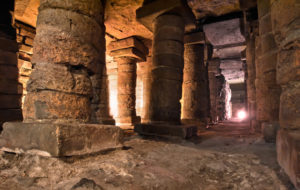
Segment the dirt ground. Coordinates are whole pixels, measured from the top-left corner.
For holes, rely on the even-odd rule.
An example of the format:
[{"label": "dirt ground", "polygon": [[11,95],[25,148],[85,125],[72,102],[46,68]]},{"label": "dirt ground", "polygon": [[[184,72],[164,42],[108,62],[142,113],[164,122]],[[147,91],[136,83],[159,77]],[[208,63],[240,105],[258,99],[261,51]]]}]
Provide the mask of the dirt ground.
[{"label": "dirt ground", "polygon": [[62,159],[36,156],[37,155],[18,155],[10,153],[0,152],[0,189],[10,190],[37,189],[70,189],[83,190],[87,189],[100,190],[181,190],[251,190],[293,190],[294,188],[276,162],[276,155],[275,144],[266,143],[259,135],[250,135],[248,124],[226,122],[207,129],[199,130],[199,137],[187,140],[141,137],[136,135],[128,136],[126,140],[124,148],[100,153],[83,157],[71,157]]}]

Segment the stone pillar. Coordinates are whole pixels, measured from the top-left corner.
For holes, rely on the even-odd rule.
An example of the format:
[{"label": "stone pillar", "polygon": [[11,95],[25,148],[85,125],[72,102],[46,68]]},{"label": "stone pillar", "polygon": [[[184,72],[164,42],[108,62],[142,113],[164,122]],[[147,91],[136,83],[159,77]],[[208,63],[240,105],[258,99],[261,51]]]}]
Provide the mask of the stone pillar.
[{"label": "stone pillar", "polygon": [[218,120],[217,104],[218,88],[216,75],[218,75],[220,74],[220,70],[219,68],[220,64],[220,60],[216,59],[212,60],[210,60],[208,64],[208,73],[209,81],[210,99],[210,111],[211,119],[213,123],[217,122]]},{"label": "stone pillar", "polygon": [[112,42],[110,44],[108,48],[111,50],[110,55],[114,57],[115,60],[118,64],[118,113],[117,124],[123,128],[132,128],[133,124],[137,123],[139,122],[136,113],[135,104],[136,100],[136,96],[135,92],[136,88],[136,79],[137,75],[136,70],[137,65],[136,65],[138,61],[145,61],[148,53],[148,49],[144,45],[144,44],[134,37],[128,38]]},{"label": "stone pillar", "polygon": [[105,60],[105,43],[104,10],[101,1],[97,0],[76,1],[70,0],[63,1],[47,0],[42,0],[40,3],[34,46],[32,61],[34,68],[29,80],[27,88],[28,93],[25,99],[23,114],[25,123],[5,123],[3,132],[0,137],[0,146],[13,151],[20,149],[24,151],[41,150],[35,151],[44,155],[61,156],[67,156],[85,154],[99,151],[105,149],[119,147],[121,139],[121,132],[119,128],[114,126],[96,125],[88,124],[91,120],[91,99],[93,99],[93,86],[91,80],[91,76],[97,74],[102,78],[102,73]]},{"label": "stone pillar", "polygon": [[142,64],[146,62],[139,62],[137,65],[137,70],[136,87],[135,91],[136,97],[136,102],[135,106],[136,110],[136,115],[141,118],[142,117],[143,103],[143,82],[144,64]]},{"label": "stone pillar", "polygon": [[247,94],[248,112],[248,116],[252,132],[260,132],[258,128],[257,129],[256,114],[256,96],[255,81],[256,77],[255,60],[256,55],[255,52],[255,39],[257,35],[257,25],[253,27],[253,22],[249,22],[250,26],[249,27],[249,34],[247,40],[246,56],[247,66],[247,77],[246,81],[247,85]]},{"label": "stone pillar", "polygon": [[192,20],[188,15],[192,15],[184,1],[165,2],[164,6],[161,6],[162,1],[156,0],[143,5],[143,6],[136,11],[137,15],[137,20],[142,23],[148,28],[153,31],[154,38],[152,44],[152,55],[151,76],[149,81],[151,81],[148,92],[149,99],[145,105],[144,109],[147,110],[145,116],[147,116],[143,123],[135,126],[135,131],[140,134],[147,135],[166,136],[177,136],[187,138],[196,134],[197,130],[196,126],[181,126],[180,124],[181,106],[180,101],[182,94],[183,69],[184,63],[183,57],[184,49],[184,37],[185,27],[188,22]]},{"label": "stone pillar", "polygon": [[150,118],[149,109],[151,103],[150,98],[151,91],[152,77],[151,73],[152,67],[152,57],[148,56],[146,62],[144,62],[143,69],[143,74],[142,78],[143,82],[143,106],[141,121],[143,123],[148,123],[150,122]]},{"label": "stone pillar", "polygon": [[180,101],[182,93],[183,67],[183,55],[184,47],[183,43],[184,31],[184,21],[181,16],[173,14],[164,14],[157,17],[154,21],[154,30],[153,53],[152,77],[153,79],[151,86],[151,90],[150,99],[151,103],[149,108],[150,122],[155,123],[159,123],[180,124],[180,116],[181,108]]},{"label": "stone pillar", "polygon": [[7,121],[22,120],[21,102],[22,90],[22,85],[18,83],[18,77],[17,56],[16,52],[18,51],[18,48],[16,40],[16,32],[12,25],[12,16],[10,12],[14,10],[14,1],[10,1],[10,3],[7,2],[2,5],[0,9],[2,13],[0,20],[0,132],[2,129],[2,124]]},{"label": "stone pillar", "polygon": [[275,40],[279,50],[277,64],[277,77],[276,75],[277,82],[282,88],[282,93],[280,99],[280,106],[279,117],[280,129],[277,134],[277,138],[276,142],[277,148],[277,157],[279,164],[283,169],[297,189],[300,189],[300,145],[299,147],[300,139],[300,63],[300,34],[299,30],[300,16],[300,2],[297,0],[277,0],[272,1],[271,10],[271,18],[272,22],[273,32],[275,35]]},{"label": "stone pillar", "polygon": [[207,69],[204,64],[204,44],[192,43],[194,44],[185,44],[184,57],[184,65],[183,84],[182,89],[183,87],[182,112],[182,123],[198,124],[202,126],[205,126],[209,115],[208,111],[209,101],[207,94],[207,87],[208,83],[207,74]]},{"label": "stone pillar", "polygon": [[271,0],[267,0],[263,1],[258,1],[259,30],[259,37],[260,45],[258,44],[255,46],[260,46],[259,53],[255,55],[258,56],[259,62],[256,66],[256,83],[255,81],[256,89],[257,111],[257,119],[260,123],[262,128],[263,123],[269,124],[273,124],[274,128],[276,126],[279,118],[279,109],[280,95],[281,91],[280,87],[276,82],[276,67],[278,51],[277,45],[276,45],[272,29],[271,20],[270,8],[271,4]]},{"label": "stone pillar", "polygon": [[113,58],[108,55],[106,55],[106,65],[108,78],[109,96],[109,110],[110,116],[111,114],[113,118],[116,119],[118,115],[118,107],[117,103],[118,103],[117,97],[118,95],[117,91],[118,85],[118,71],[117,64],[113,59]]}]

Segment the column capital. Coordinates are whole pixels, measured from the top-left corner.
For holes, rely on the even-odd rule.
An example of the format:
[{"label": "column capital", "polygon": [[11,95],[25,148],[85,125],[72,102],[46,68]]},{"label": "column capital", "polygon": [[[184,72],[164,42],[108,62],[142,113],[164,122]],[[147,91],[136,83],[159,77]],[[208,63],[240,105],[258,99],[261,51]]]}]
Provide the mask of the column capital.
[{"label": "column capital", "polygon": [[183,17],[185,22],[185,29],[188,30],[195,28],[195,17],[191,10],[187,4],[186,1],[180,0],[156,0],[144,5],[138,9],[136,11],[136,19],[147,28],[151,31],[153,32],[154,30],[152,22],[159,16],[163,14],[168,13],[177,14]]},{"label": "column capital", "polygon": [[115,58],[126,57],[137,59],[137,61],[146,61],[146,56],[148,55],[149,51],[147,47],[139,40],[135,37],[133,36],[131,37],[111,42],[108,46],[108,50],[110,51],[109,55]]}]

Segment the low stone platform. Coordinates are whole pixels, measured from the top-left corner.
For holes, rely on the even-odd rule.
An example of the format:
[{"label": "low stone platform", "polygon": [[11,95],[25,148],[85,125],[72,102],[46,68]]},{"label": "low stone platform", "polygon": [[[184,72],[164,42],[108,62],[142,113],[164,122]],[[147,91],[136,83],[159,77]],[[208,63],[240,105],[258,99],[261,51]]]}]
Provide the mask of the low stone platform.
[{"label": "low stone platform", "polygon": [[279,165],[283,168],[285,172],[289,177],[293,184],[295,185],[296,189],[300,189],[300,130],[291,131],[287,131],[282,129],[278,131],[277,136],[276,142],[277,150],[277,158]]},{"label": "low stone platform", "polygon": [[118,127],[111,125],[87,124],[74,124],[36,123],[8,122],[3,124],[3,130],[0,136],[0,148],[5,151],[20,153],[25,152],[44,155],[45,156],[51,156],[55,157],[68,156],[82,155],[97,152],[108,149],[122,147],[123,135],[122,130]]},{"label": "low stone platform", "polygon": [[134,131],[138,133],[139,134],[143,135],[162,136],[172,136],[179,137],[187,139],[197,135],[197,126],[187,125],[176,125],[158,124],[136,124],[134,127]]}]

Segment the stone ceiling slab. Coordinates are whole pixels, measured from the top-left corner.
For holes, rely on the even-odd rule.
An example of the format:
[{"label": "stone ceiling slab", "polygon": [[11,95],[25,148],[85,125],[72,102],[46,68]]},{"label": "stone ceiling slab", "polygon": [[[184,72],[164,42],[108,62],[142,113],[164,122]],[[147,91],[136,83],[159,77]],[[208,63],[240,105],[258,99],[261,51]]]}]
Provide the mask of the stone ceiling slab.
[{"label": "stone ceiling slab", "polygon": [[34,27],[36,27],[37,16],[38,14],[38,9],[40,2],[40,0],[15,0],[15,19],[25,23]]},{"label": "stone ceiling slab", "polygon": [[237,44],[244,43],[246,38],[242,35],[241,30],[241,20],[238,18],[234,18],[236,19],[227,20],[219,22],[208,24],[203,27],[206,36],[210,43],[214,46],[224,46],[233,44]]},{"label": "stone ceiling slab", "polygon": [[207,16],[218,16],[226,14],[233,12],[239,11],[240,9],[240,5],[239,0],[187,0],[188,4],[191,8],[197,19],[200,19]]}]

